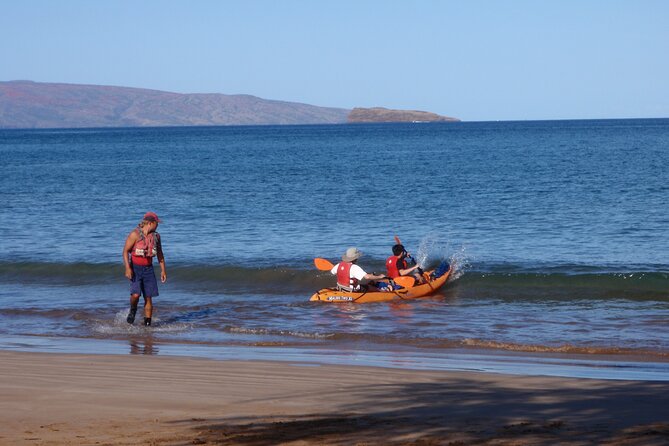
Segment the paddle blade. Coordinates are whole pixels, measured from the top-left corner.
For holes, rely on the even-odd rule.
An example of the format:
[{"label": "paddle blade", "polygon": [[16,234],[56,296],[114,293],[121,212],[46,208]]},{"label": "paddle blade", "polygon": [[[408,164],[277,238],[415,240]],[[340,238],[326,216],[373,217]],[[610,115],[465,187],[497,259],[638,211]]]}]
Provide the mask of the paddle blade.
[{"label": "paddle blade", "polygon": [[396,244],[401,244],[401,242],[398,236],[394,236],[394,237]]},{"label": "paddle blade", "polygon": [[334,266],[331,262],[325,259],[321,258],[315,258],[314,261],[316,268],[322,271],[330,271]]},{"label": "paddle blade", "polygon": [[400,276],[393,279],[393,281],[397,284],[405,288],[412,288],[415,283],[415,278],[408,276]]}]

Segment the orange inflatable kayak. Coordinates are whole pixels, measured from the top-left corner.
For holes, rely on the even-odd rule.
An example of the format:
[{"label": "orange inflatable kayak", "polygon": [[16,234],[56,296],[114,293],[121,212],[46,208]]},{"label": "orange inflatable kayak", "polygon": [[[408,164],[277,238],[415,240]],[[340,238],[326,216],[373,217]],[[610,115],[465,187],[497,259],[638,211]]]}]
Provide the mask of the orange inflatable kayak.
[{"label": "orange inflatable kayak", "polygon": [[338,290],[335,288],[328,288],[320,290],[311,296],[310,301],[315,301],[335,303],[339,302],[364,303],[393,301],[413,299],[428,296],[433,294],[441,288],[447,281],[453,268],[444,261],[437,269],[425,273],[426,276],[431,278],[428,282],[408,288],[402,288],[392,291],[369,291],[351,292]]}]

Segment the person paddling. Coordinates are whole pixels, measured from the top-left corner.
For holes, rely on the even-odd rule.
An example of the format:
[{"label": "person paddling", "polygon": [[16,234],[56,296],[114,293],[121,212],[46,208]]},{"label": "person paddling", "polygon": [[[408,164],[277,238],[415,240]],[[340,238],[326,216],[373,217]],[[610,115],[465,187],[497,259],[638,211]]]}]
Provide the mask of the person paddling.
[{"label": "person paddling", "polygon": [[416,280],[417,283],[422,283],[424,278],[415,270],[419,269],[419,264],[409,267],[406,260],[408,253],[402,244],[397,243],[392,248],[393,255],[387,258],[386,262],[387,276],[392,279],[402,276],[413,276]]},{"label": "person paddling", "polygon": [[337,289],[345,291],[360,291],[366,289],[365,285],[361,284],[361,280],[379,280],[387,277],[383,275],[368,274],[355,262],[364,254],[355,247],[351,247],[346,250],[341,262],[333,266],[330,273],[337,276]]},{"label": "person paddling", "polygon": [[152,298],[159,295],[157,282],[153,266],[153,257],[157,257],[161,270],[161,282],[165,283],[167,279],[165,263],[160,236],[156,231],[158,225],[161,221],[154,212],[147,212],[137,227],[127,237],[123,250],[123,259],[125,267],[125,277],[131,282],[130,291],[130,308],[127,318],[129,325],[134,323],[140,295],[144,295],[144,326],[150,326],[153,312]]}]

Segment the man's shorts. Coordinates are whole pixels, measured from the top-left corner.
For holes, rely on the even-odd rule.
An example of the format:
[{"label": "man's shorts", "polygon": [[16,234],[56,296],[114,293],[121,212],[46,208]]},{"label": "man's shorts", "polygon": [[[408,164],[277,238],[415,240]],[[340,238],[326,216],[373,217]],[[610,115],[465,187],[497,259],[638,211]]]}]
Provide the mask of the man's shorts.
[{"label": "man's shorts", "polygon": [[145,297],[155,297],[159,295],[157,282],[154,270],[153,265],[145,266],[141,266],[133,265],[133,278],[131,282],[130,294],[139,294]]}]

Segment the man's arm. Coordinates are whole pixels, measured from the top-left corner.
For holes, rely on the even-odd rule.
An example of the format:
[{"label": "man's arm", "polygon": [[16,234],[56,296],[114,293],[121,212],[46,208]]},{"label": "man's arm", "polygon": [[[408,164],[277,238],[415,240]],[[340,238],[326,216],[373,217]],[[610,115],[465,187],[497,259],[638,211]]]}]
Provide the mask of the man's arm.
[{"label": "man's arm", "polygon": [[[368,273],[365,272],[362,268],[357,265],[353,265],[352,268],[352,275],[358,280],[378,280],[386,278],[386,276],[382,274],[380,275],[376,275]],[[353,268],[356,267],[358,268]]]},{"label": "man's arm", "polygon": [[158,260],[161,270],[161,283],[165,283],[167,279],[165,261],[162,248],[162,239],[158,244],[157,256]]},{"label": "man's arm", "polygon": [[400,269],[399,272],[401,276],[405,276],[408,275],[414,271],[420,266],[418,265],[414,265],[413,267],[405,269]]},{"label": "man's arm", "polygon": [[133,273],[130,265],[129,258],[129,254],[137,240],[138,235],[137,235],[136,231],[132,231],[128,236],[125,242],[122,254],[124,264],[125,268],[125,276],[130,280],[132,280]]}]

